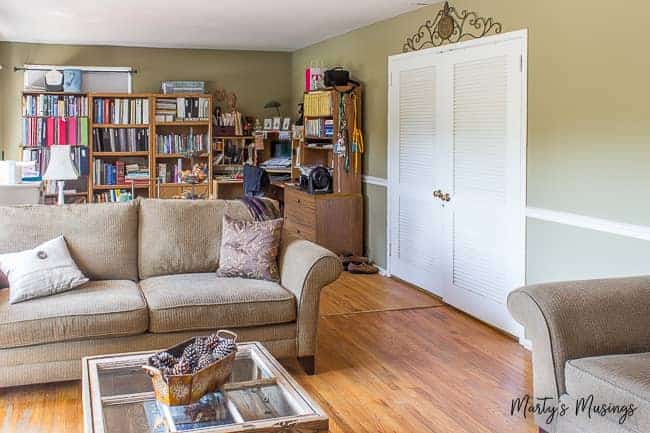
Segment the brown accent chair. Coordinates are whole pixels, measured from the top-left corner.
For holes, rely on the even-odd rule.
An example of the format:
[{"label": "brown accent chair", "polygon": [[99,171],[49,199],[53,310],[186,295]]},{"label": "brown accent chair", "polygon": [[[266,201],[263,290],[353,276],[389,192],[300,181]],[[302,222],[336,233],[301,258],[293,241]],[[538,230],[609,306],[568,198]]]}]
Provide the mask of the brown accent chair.
[{"label": "brown accent chair", "polygon": [[[552,433],[635,433],[650,432],[650,277],[642,277],[566,282],[528,286],[512,292],[508,299],[508,307],[514,318],[524,326],[526,336],[532,343],[534,394],[535,399],[547,399],[547,406],[564,404],[567,409],[564,416],[556,416],[550,423],[548,414],[536,415],[535,420],[541,431]],[[602,416],[597,409],[608,408]]]}]

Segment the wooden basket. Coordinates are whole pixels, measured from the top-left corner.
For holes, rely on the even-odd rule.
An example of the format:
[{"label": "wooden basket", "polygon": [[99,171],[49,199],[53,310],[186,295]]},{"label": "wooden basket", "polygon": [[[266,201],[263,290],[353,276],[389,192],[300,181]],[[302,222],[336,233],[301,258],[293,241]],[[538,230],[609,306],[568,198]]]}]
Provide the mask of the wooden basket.
[{"label": "wooden basket", "polygon": [[[232,372],[237,350],[223,358],[192,374],[167,376],[167,382],[163,377],[162,371],[150,365],[141,366],[147,373],[151,377],[156,398],[159,402],[169,406],[187,405],[198,401],[205,395],[221,388],[228,380]],[[187,345],[194,342],[195,337],[164,350],[177,357],[180,356]],[[216,335],[225,334],[236,342],[237,335],[229,331],[219,330]]]}]

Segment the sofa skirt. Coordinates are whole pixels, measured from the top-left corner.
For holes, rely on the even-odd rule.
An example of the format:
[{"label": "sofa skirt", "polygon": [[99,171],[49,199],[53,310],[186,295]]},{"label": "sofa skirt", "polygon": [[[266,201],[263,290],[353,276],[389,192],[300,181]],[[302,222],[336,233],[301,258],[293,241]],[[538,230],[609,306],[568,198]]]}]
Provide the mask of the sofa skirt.
[{"label": "sofa skirt", "polygon": [[[81,379],[82,370],[81,358],[88,356],[115,354],[163,349],[198,335],[208,335],[212,330],[156,334],[148,333],[133,336],[70,341],[0,350],[0,387],[6,387],[42,383],[56,382]],[[238,342],[259,341],[278,359],[297,357],[296,323],[236,329],[231,329],[239,335]]]}]

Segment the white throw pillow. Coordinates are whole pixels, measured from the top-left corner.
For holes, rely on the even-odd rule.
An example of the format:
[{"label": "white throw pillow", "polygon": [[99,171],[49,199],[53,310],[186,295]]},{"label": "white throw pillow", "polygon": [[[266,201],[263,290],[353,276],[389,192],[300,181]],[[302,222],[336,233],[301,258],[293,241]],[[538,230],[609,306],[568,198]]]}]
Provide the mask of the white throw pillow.
[{"label": "white throw pillow", "polygon": [[35,298],[52,295],[73,289],[89,281],[79,269],[69,253],[64,237],[60,236],[32,249],[20,252],[0,255],[0,269],[6,276],[9,282],[9,303],[13,304]]}]

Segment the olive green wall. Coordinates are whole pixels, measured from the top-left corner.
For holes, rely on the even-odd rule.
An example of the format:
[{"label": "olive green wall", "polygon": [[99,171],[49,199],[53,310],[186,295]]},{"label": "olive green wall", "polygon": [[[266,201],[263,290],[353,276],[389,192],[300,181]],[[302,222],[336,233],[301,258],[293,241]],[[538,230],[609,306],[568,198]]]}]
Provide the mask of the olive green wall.
[{"label": "olive green wall", "polygon": [[[456,0],[451,3],[459,10],[470,9],[503,23],[505,31],[529,29],[528,158],[528,205],[637,224],[650,224],[650,200],[645,199],[650,187],[650,87],[647,76],[650,69],[650,56],[645,55],[647,43],[646,17],[650,15],[650,3],[639,0],[625,2],[625,7],[615,7],[613,3],[576,0],[554,4],[532,0]],[[312,61],[344,66],[366,85],[365,120],[366,147],[365,174],[378,177],[386,177],[387,121],[387,56],[400,53],[404,39],[413,34],[424,21],[435,16],[441,5],[433,5],[317,44],[294,53],[292,60],[294,104],[300,99],[304,86],[303,69]],[[640,241],[622,238],[613,241],[605,234],[566,227],[561,230],[547,225],[534,223],[533,229],[529,228],[528,247],[529,281],[563,278],[572,273],[556,265],[564,256],[549,257],[545,234],[572,232],[571,236],[553,238],[576,254],[593,252],[595,248],[616,246],[617,260],[626,266],[613,263],[604,268],[595,263],[574,269],[573,276],[589,276],[605,272],[650,270],[647,256],[638,256]],[[372,256],[381,266],[386,264],[385,193],[380,186],[367,189],[371,222],[366,237],[366,245]]]},{"label": "olive green wall", "polygon": [[289,106],[291,81],[290,53],[270,52],[168,49],[29,44],[0,42],[0,63],[5,67],[0,72],[0,130],[0,145],[8,151],[7,158],[15,158],[20,140],[20,96],[23,84],[23,74],[13,72],[13,66],[27,64],[73,65],[90,66],[134,66],[139,72],[133,75],[133,92],[159,92],[161,80],[202,80],[207,82],[210,93],[218,87],[237,93],[240,110],[247,115],[265,115],[264,104],[273,98],[282,103],[286,115],[291,115],[296,111]]}]

